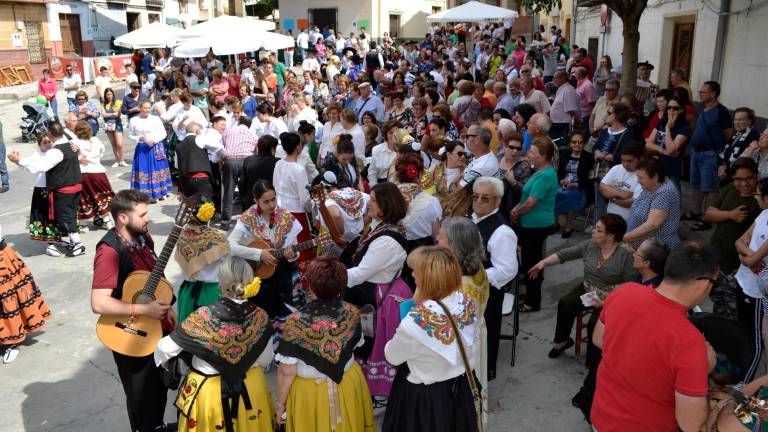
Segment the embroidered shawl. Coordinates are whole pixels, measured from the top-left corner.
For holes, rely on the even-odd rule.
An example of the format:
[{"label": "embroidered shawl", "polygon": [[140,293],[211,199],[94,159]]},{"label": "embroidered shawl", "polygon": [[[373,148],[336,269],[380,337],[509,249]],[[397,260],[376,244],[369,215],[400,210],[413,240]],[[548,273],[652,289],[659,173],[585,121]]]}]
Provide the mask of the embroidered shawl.
[{"label": "embroidered shawl", "polygon": [[400,224],[390,224],[382,222],[367,233],[363,234],[354,255],[356,256],[365,250],[370,242],[378,237],[378,235],[385,231],[393,231],[399,234],[405,240],[405,228]]},{"label": "embroidered shawl", "polygon": [[185,350],[207,362],[217,369],[224,379],[230,383],[235,383],[243,379],[247,371],[256,360],[270,341],[273,330],[266,312],[251,302],[238,303],[228,298],[224,298],[209,306],[203,306],[188,316],[180,326],[170,335],[171,339]]},{"label": "embroidered shawl", "polygon": [[[428,300],[413,307],[402,321],[401,325],[405,330],[428,348],[444,358],[454,366],[462,361],[458,345],[455,340],[455,335],[450,322],[441,306],[434,301]],[[469,295],[458,291],[442,300],[455,320],[463,341],[466,351],[470,352],[474,342],[477,326],[476,305]]]},{"label": "embroidered shawl", "polygon": [[366,209],[365,202],[363,195],[360,191],[350,188],[346,188],[332,191],[328,194],[328,198],[335,202],[344,212],[352,218],[355,219],[362,217]]},{"label": "embroidered shawl", "polygon": [[444,162],[436,165],[431,169],[427,170],[423,175],[420,182],[422,189],[432,195],[440,197],[447,195],[448,191],[448,187],[446,177],[446,171]]},{"label": "embroidered shawl", "polygon": [[189,224],[180,232],[174,257],[184,273],[189,277],[193,277],[206,266],[215,262],[222,257],[228,254],[230,249],[226,233],[222,231],[206,225],[201,225]]},{"label": "embroidered shawl", "polygon": [[241,214],[240,221],[248,227],[255,239],[268,240],[276,247],[281,247],[293,227],[294,217],[291,213],[284,209],[279,207],[275,209],[273,219],[275,222],[272,228],[270,228],[268,220],[260,213],[257,205],[254,205]]},{"label": "embroidered shawl", "polygon": [[485,308],[486,308],[489,295],[489,283],[485,269],[481,268],[478,272],[471,276],[466,275],[462,277],[462,284],[459,290],[461,292],[469,295],[475,303],[477,308],[477,315],[480,316],[484,315]]},{"label": "embroidered shawl", "polygon": [[283,355],[298,358],[327,376],[339,385],[343,377],[346,364],[353,357],[353,350],[362,336],[359,313],[356,307],[339,299],[330,301],[316,299],[299,310],[289,315],[285,323],[281,339],[276,352]]}]

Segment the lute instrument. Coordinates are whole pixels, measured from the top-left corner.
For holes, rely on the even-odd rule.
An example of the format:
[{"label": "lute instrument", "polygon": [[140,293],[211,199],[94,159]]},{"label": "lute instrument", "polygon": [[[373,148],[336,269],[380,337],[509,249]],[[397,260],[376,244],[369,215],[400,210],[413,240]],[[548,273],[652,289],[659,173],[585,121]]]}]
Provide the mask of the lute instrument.
[{"label": "lute instrument", "polygon": [[326,254],[332,256],[338,257],[345,265],[349,265],[359,242],[359,237],[350,242],[346,241],[336,224],[336,222],[330,213],[325,203],[327,196],[324,185],[321,183],[314,186],[311,191],[310,195],[314,202],[331,238],[332,242],[329,242],[329,246]]},{"label": "lute instrument", "polygon": [[[151,272],[138,270],[130,273],[123,283],[121,300],[126,303],[133,304],[148,304],[156,300],[171,304],[173,297],[173,289],[171,284],[164,276],[164,270],[173,251],[183,226],[194,216],[195,204],[183,200],[175,218],[175,223]],[[152,354],[155,350],[158,342],[163,336],[162,324],[160,320],[144,316],[135,316],[102,315],[97,322],[96,330],[99,340],[108,348],[123,355],[135,357],[142,357]]]},{"label": "lute instrument", "polygon": [[[276,249],[270,240],[263,239],[257,239],[248,244],[249,248],[263,249],[262,253],[270,253],[278,260],[284,257],[285,253],[283,248]],[[328,234],[322,234],[310,240],[298,243],[289,247],[297,254],[304,250],[315,248],[319,245],[324,245],[330,241]],[[256,276],[262,279],[266,279],[272,276],[276,269],[276,265],[271,265],[261,261],[247,260],[253,269]],[[267,252],[268,248],[272,252]]]}]

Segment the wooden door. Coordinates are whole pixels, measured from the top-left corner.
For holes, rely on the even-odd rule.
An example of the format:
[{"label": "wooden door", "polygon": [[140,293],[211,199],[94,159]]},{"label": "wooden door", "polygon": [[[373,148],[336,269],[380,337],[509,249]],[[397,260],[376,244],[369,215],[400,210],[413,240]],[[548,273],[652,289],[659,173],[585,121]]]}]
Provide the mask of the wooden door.
[{"label": "wooden door", "polygon": [[389,34],[390,38],[398,38],[401,25],[401,14],[389,14]]},{"label": "wooden door", "polygon": [[40,22],[25,21],[25,30],[27,38],[29,61],[32,64],[38,64],[45,63],[44,44],[43,36]]},{"label": "wooden door", "polygon": [[677,68],[683,68],[690,73],[691,67],[693,47],[694,29],[694,23],[675,23],[674,31],[674,35],[670,65],[670,70]]},{"label": "wooden door", "polygon": [[80,27],[80,18],[78,14],[59,14],[60,26],[62,40],[63,50],[65,54],[82,54],[82,43]]}]

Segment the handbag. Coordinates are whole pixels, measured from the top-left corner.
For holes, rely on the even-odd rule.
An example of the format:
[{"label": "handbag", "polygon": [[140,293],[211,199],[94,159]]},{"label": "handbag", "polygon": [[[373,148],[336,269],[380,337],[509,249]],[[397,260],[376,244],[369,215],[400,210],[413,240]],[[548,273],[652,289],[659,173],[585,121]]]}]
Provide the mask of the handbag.
[{"label": "handbag", "polygon": [[190,370],[186,359],[179,357],[186,353],[183,353],[168,360],[159,367],[161,380],[168,390],[175,390],[179,389],[180,384],[186,376]]},{"label": "handbag", "polygon": [[156,162],[157,161],[161,161],[166,159],[167,157],[164,142],[160,142],[156,143],[153,147]]},{"label": "handbag", "polygon": [[437,304],[441,306],[447,317],[450,323],[456,339],[465,369],[465,371],[472,395],[476,414],[477,432],[483,432],[482,414],[483,410],[482,405],[482,399],[472,370],[470,366],[462,338],[454,319],[447,307],[439,300],[435,300]]},{"label": "handbag", "polygon": [[366,304],[359,309],[360,320],[363,336],[371,338],[375,337],[377,321],[376,317],[378,308],[382,305],[387,296],[393,287],[395,281],[399,275],[389,283],[387,290],[384,293],[384,294],[375,306],[372,304]]}]

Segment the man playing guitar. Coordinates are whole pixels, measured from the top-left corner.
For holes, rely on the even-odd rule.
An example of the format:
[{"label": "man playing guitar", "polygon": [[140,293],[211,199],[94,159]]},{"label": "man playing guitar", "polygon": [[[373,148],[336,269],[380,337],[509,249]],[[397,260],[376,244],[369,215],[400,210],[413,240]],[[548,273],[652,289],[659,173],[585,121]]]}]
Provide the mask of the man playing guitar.
[{"label": "man playing guitar", "polygon": [[[147,205],[149,199],[145,194],[135,190],[122,190],[117,193],[112,202],[112,216],[116,226],[98,242],[94,265],[94,273],[91,296],[91,305],[94,313],[104,315],[126,315],[163,320],[163,327],[167,332],[176,326],[176,316],[170,304],[156,300],[147,304],[130,304],[121,300],[124,281],[133,270],[151,271],[157,259],[153,249],[154,244],[148,232],[149,216]],[[153,431],[176,431],[175,424],[165,424],[163,420],[167,396],[167,390],[161,379],[159,370],[155,365],[152,354],[142,357],[131,357],[113,351],[115,363],[126,395],[126,403],[132,431],[146,432]]]}]

